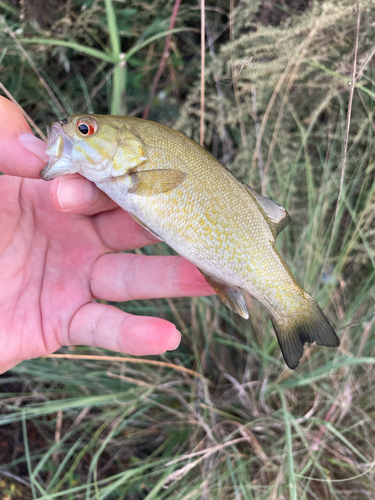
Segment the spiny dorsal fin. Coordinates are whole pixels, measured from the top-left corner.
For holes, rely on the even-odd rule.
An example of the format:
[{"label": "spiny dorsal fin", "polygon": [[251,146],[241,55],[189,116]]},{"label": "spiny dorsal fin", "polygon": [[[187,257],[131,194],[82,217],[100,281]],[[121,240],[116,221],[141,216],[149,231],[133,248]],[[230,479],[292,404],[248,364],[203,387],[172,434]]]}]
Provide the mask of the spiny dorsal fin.
[{"label": "spiny dorsal fin", "polygon": [[238,287],[234,287],[209,276],[204,272],[198,268],[206,280],[209,284],[216,292],[219,297],[229,309],[247,320],[249,316],[244,298],[241,292]]},{"label": "spiny dorsal fin", "polygon": [[252,188],[246,184],[243,183],[244,187],[248,190],[258,203],[267,217],[267,221],[274,235],[275,239],[282,230],[289,224],[291,220],[290,216],[284,208],[268,198],[259,194]]},{"label": "spiny dorsal fin", "polygon": [[180,185],[188,174],[177,170],[169,169],[159,169],[157,170],[144,170],[132,172],[130,175],[132,185],[128,191],[130,193],[134,193],[141,196],[152,196],[170,191]]}]

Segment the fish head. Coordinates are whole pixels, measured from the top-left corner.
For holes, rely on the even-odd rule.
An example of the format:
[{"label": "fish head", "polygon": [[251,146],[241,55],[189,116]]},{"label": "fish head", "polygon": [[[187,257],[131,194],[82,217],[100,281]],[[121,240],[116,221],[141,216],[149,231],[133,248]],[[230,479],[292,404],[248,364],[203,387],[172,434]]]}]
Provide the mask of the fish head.
[{"label": "fish head", "polygon": [[46,152],[50,159],[40,174],[41,178],[45,180],[51,180],[60,175],[79,173],[91,181],[96,182],[101,182],[124,175],[132,168],[145,161],[142,145],[121,119],[122,117],[114,117],[110,120],[105,115],[74,115],[58,122],[51,123],[47,128],[47,148]]}]

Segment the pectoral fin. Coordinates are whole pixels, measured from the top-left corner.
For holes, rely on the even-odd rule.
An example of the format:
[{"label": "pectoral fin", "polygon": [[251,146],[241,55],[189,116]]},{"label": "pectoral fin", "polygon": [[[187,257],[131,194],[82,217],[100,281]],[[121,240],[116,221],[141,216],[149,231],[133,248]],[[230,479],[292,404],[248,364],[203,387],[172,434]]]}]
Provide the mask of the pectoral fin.
[{"label": "pectoral fin", "polygon": [[177,170],[167,169],[161,169],[157,170],[151,170],[137,171],[130,174],[132,185],[129,190],[128,193],[134,193],[141,196],[151,196],[168,192],[180,185],[184,180],[187,174]]},{"label": "pectoral fin", "polygon": [[248,320],[249,316],[244,298],[239,288],[227,284],[209,276],[198,268],[206,280],[209,284],[216,292],[219,297],[229,309],[244,318]]},{"label": "pectoral fin", "polygon": [[284,208],[268,198],[263,196],[259,194],[252,188],[244,183],[244,186],[248,191],[255,199],[258,203],[262,209],[267,218],[267,221],[274,235],[275,239],[282,230],[289,224],[291,220],[290,216]]}]

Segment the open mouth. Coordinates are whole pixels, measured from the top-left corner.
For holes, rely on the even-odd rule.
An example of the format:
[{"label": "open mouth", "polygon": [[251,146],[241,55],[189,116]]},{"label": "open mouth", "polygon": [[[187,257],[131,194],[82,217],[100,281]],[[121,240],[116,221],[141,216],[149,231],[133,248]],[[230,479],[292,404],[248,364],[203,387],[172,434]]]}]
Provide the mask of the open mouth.
[{"label": "open mouth", "polygon": [[64,131],[60,122],[53,122],[47,128],[47,148],[46,153],[49,157],[49,160],[47,164],[40,173],[40,177],[45,180],[51,180],[60,175],[63,175],[69,173],[74,173],[72,164],[70,158],[70,156],[73,150],[73,141]]}]

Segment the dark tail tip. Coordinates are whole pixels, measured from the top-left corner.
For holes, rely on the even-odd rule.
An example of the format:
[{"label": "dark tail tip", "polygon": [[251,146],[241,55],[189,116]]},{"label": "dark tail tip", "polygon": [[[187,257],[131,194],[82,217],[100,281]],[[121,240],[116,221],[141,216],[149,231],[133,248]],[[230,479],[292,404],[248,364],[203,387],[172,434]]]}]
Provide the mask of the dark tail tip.
[{"label": "dark tail tip", "polygon": [[278,341],[285,361],[290,369],[297,369],[304,352],[304,345],[307,343],[315,343],[319,345],[330,347],[338,347],[340,343],[339,339],[327,319],[320,307],[312,297],[309,298],[311,310],[310,314],[305,317],[296,320],[292,318],[288,322],[281,324],[275,317],[271,317],[272,322],[277,335]]}]

